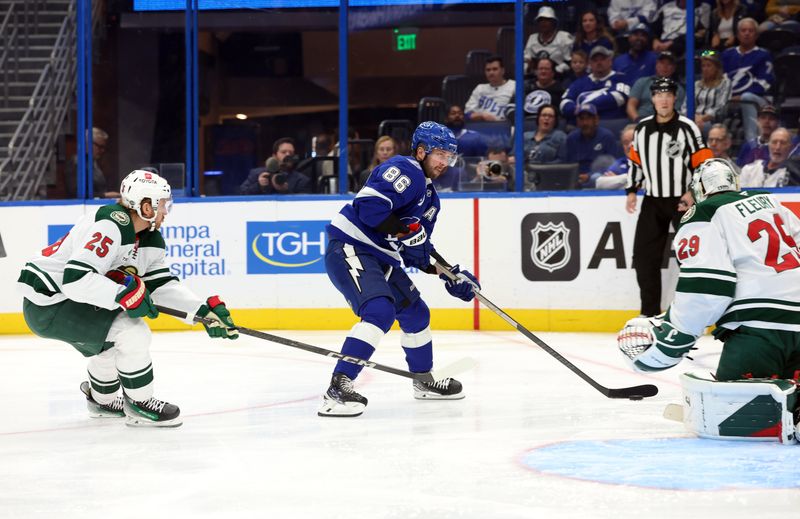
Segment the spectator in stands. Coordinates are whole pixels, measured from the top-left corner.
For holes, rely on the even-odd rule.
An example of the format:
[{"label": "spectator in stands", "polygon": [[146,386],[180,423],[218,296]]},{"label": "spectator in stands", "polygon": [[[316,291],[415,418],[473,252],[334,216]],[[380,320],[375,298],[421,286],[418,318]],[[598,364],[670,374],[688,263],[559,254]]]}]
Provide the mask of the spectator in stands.
[{"label": "spectator in stands", "polygon": [[627,175],[629,164],[628,155],[633,139],[636,124],[628,124],[622,130],[620,136],[620,141],[624,155],[618,158],[608,169],[603,172],[592,173],[588,183],[588,187],[594,187],[598,189],[623,189],[627,181]]},{"label": "spectator in stands", "polygon": [[715,120],[719,120],[730,98],[731,92],[731,82],[724,73],[718,51],[712,50],[707,50],[702,52],[700,56],[701,64],[701,78],[695,82],[695,121],[700,130],[705,134],[707,129]]},{"label": "spectator in stands", "polygon": [[[656,72],[654,76],[640,78],[634,85],[631,90],[626,109],[629,120],[636,121],[640,120],[655,113],[650,90],[650,86],[655,79],[659,77],[667,77],[675,79],[676,65],[676,59],[673,53],[669,51],[665,51],[660,53],[656,62]],[[676,80],[678,84],[678,90],[675,107],[683,106],[685,100],[686,93],[682,84]]]},{"label": "spectator in stands", "polygon": [[485,68],[485,75],[488,83],[479,84],[473,91],[465,107],[465,116],[468,121],[502,121],[506,119],[506,113],[509,107],[513,102],[515,91],[515,81],[505,79],[505,70],[502,58],[498,56],[492,56],[486,59]]},{"label": "spectator in stands", "polygon": [[535,131],[525,132],[523,136],[524,144],[524,154],[528,163],[562,163],[567,161],[567,137],[565,133],[557,128],[558,124],[558,112],[556,106],[551,104],[547,104],[540,107],[536,116],[537,126]]},{"label": "spectator in stands", "polygon": [[570,133],[567,138],[567,154],[570,160],[579,163],[579,176],[578,181],[581,186],[586,185],[593,170],[592,166],[595,161],[603,156],[611,156],[609,164],[614,161],[616,157],[621,156],[622,152],[615,136],[610,130],[599,126],[600,119],[596,105],[588,103],[579,105],[577,116],[577,128]]},{"label": "spectator in stands", "polygon": [[754,139],[747,140],[742,146],[736,161],[737,165],[742,167],[757,160],[765,160],[769,158],[769,145],[771,134],[779,127],[779,114],[775,107],[771,105],[764,105],[759,109],[757,117],[757,126],[759,129],[759,135]]},{"label": "spectator in stands", "polygon": [[[119,193],[115,191],[108,191],[108,184],[116,185],[115,180],[109,183],[102,168],[101,163],[107,149],[109,138],[109,134],[100,128],[94,127],[91,134],[92,138],[92,154],[93,158],[92,169],[92,198],[114,198],[119,197]],[[75,198],[77,195],[77,172],[78,156],[76,154],[69,163],[65,173],[65,186],[66,198]],[[90,195],[87,189],[86,196]]]},{"label": "spectator in stands", "polygon": [[655,72],[655,66],[657,59],[657,54],[650,50],[650,30],[648,26],[642,22],[632,27],[628,34],[629,49],[627,53],[617,56],[613,62],[613,70],[625,74],[627,85],[632,86],[641,77],[652,76]]},{"label": "spectator in stands", "polygon": [[[603,20],[595,10],[586,10],[579,16],[580,22],[576,34],[573,49],[580,49],[587,53],[591,62],[591,52],[595,47],[600,46],[606,47],[612,51],[612,57],[615,52],[615,41],[613,36],[605,26]],[[593,64],[590,63],[593,71]]]},{"label": "spectator in stands", "polygon": [[555,62],[549,58],[540,58],[537,63],[536,68],[536,78],[530,85],[526,85],[526,94],[524,108],[527,113],[534,115],[538,112],[538,108],[546,104],[559,105],[565,90],[559,81],[555,79]]},{"label": "spectator in stands", "polygon": [[374,169],[381,164],[398,153],[398,147],[396,142],[391,136],[385,135],[378,138],[374,146],[373,157],[368,167],[361,172],[359,180],[360,181],[359,185],[363,186],[366,182],[369,176]]},{"label": "spectator in stands", "polygon": [[748,15],[745,6],[741,5],[739,0],[716,0],[716,6],[712,11],[710,15],[710,26],[707,34],[706,45],[713,49],[722,51],[735,45],[738,23]]},{"label": "spectator in stands", "polygon": [[789,23],[797,27],[796,17],[800,11],[800,4],[795,0],[768,0],[765,8],[766,14],[768,18],[759,26],[759,32],[764,32]]},{"label": "spectator in stands", "polygon": [[650,0],[611,0],[607,12],[609,23],[612,29],[619,34],[623,34],[630,31],[638,25],[642,24],[648,26],[654,19],[657,9],[657,2]]},{"label": "spectator in stands", "polygon": [[556,71],[561,74],[566,73],[569,69],[569,56],[575,39],[569,32],[558,30],[558,20],[552,7],[544,6],[539,8],[535,21],[537,28],[537,32],[530,35],[524,49],[524,57],[526,65],[526,69],[530,70],[535,66],[536,60],[542,57],[548,57],[555,63]]},{"label": "spectator in stands", "polygon": [[744,166],[740,176],[740,184],[742,188],[777,187],[797,184],[790,177],[786,164],[791,147],[791,134],[787,129],[779,127],[771,134],[769,142],[769,159],[760,159]]},{"label": "spectator in stands", "polygon": [[256,194],[285,194],[312,193],[311,180],[305,175],[295,170],[300,158],[295,154],[295,145],[294,140],[288,137],[283,137],[273,142],[273,155],[265,161],[265,167],[251,169],[247,179],[240,185],[240,192],[245,195]]},{"label": "spectator in stands", "polygon": [[708,148],[712,151],[714,158],[719,158],[727,160],[731,163],[731,167],[740,172],[739,166],[735,164],[734,160],[729,154],[732,142],[730,134],[724,124],[718,123],[712,125],[708,133],[707,142]]},{"label": "spectator in stands", "polygon": [[591,74],[575,81],[569,88],[562,99],[560,107],[563,115],[571,121],[576,115],[576,105],[591,104],[595,106],[601,118],[621,118],[625,116],[625,108],[629,93],[631,88],[626,84],[624,75],[612,70],[612,62],[613,50],[608,46],[600,44],[594,47],[590,54]]},{"label": "spectator in stands", "polygon": [[757,21],[751,18],[744,18],[739,22],[737,32],[739,46],[727,49],[723,53],[721,58],[725,72],[731,81],[731,100],[740,102],[742,116],[746,139],[751,140],[756,138],[758,134],[756,119],[758,108],[767,104],[766,94],[774,80],[772,59],[770,53],[766,50],[756,46],[757,30]]},{"label": "spectator in stands", "polygon": [[[672,0],[662,4],[657,12],[653,26],[653,33],[658,35],[653,42],[653,50],[657,52],[670,51],[676,56],[681,56],[685,53],[686,21],[686,0]],[[694,36],[696,41],[704,41],[710,21],[710,8],[709,4],[696,1]]]},{"label": "spectator in stands", "polygon": [[562,80],[562,84],[566,90],[577,80],[588,75],[588,55],[582,50],[576,49],[571,52],[570,69],[564,76]]},{"label": "spectator in stands", "polygon": [[463,156],[470,157],[474,157],[485,156],[487,149],[487,145],[485,137],[479,133],[465,128],[464,117],[464,113],[462,107],[454,104],[450,106],[444,123],[448,128],[452,130],[458,142],[458,153]]}]

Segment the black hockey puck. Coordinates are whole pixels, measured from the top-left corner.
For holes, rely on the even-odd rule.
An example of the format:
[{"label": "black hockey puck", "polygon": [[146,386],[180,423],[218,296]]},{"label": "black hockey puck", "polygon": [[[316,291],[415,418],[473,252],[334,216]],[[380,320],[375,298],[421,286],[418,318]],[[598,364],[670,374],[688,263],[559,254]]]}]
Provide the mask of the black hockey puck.
[{"label": "black hockey puck", "polygon": [[644,397],[640,395],[634,395],[629,397],[629,400],[634,400],[638,401],[639,400],[643,400]]}]

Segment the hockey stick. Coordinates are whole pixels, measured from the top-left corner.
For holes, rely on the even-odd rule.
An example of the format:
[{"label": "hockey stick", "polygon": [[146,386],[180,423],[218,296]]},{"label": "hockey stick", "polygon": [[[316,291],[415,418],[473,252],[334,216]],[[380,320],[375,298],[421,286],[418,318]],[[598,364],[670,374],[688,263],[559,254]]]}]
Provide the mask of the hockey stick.
[{"label": "hockey stick", "polygon": [[[519,323],[485,297],[474,284],[472,288],[476,298],[491,310],[545,351],[556,359],[589,384],[608,398],[626,398],[632,400],[638,400],[656,395],[659,389],[654,385],[649,384],[622,388],[607,388],[601,385]],[[450,271],[451,265],[435,251],[431,255],[434,259],[434,265],[439,272],[454,282],[458,278]]]},{"label": "hockey stick", "polygon": [[[243,327],[235,327],[240,334],[250,336],[288,346],[344,361],[353,364],[386,372],[427,383],[433,383],[472,369],[476,364],[474,359],[467,357],[459,360],[443,368],[427,373],[415,373],[399,369],[351,356],[347,356],[337,352],[263,332]],[[187,318],[187,313],[178,310],[156,305],[159,312],[182,319]],[[195,315],[193,318],[194,322],[208,325],[219,324],[219,322],[209,318],[200,317]]]}]

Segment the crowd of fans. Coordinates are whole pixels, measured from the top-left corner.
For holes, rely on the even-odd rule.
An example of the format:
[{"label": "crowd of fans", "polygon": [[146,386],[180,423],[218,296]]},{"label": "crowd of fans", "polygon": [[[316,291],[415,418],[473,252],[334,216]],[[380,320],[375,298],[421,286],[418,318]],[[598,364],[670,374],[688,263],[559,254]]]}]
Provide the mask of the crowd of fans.
[{"label": "crowd of fans", "polygon": [[[761,34],[778,29],[796,31],[800,43],[800,7],[790,0],[696,0],[694,28],[687,28],[685,0],[610,0],[606,7],[579,12],[571,19],[559,19],[558,4],[538,6],[525,47],[523,166],[549,164],[577,164],[573,189],[622,189],[628,168],[626,155],[635,124],[654,113],[649,87],[657,77],[669,77],[679,83],[676,106],[685,115],[687,104],[683,75],[687,58],[697,63],[694,90],[694,118],[715,157],[729,158],[740,169],[743,187],[776,187],[800,184],[800,142],[794,130],[781,127],[780,100],[773,64],[776,52],[756,45]],[[457,136],[461,161],[437,182],[439,190],[514,190],[513,116],[516,86],[501,56],[491,56],[485,60],[485,82],[478,84],[463,105],[448,105],[443,121]],[[351,173],[353,190],[363,185],[374,167],[395,154],[407,151],[407,143],[383,135],[374,144],[371,163],[367,158]],[[242,186],[242,192],[320,192],[319,186],[297,181],[287,190],[263,181],[266,165]],[[689,58],[685,55],[687,30],[694,39],[696,54]],[[525,189],[537,189],[526,177]],[[333,162],[329,162],[327,176],[332,176]]]}]

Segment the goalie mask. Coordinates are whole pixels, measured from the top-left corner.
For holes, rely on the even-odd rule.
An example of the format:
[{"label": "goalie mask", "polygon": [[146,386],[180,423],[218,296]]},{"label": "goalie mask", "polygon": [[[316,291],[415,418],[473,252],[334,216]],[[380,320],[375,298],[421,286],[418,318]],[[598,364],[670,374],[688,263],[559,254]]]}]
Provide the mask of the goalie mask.
[{"label": "goalie mask", "polygon": [[740,191],[738,174],[727,160],[715,158],[706,161],[700,165],[693,175],[691,186],[693,196],[696,202],[701,202],[706,199],[709,195],[721,192],[730,191]]},{"label": "goalie mask", "polygon": [[[150,223],[150,231],[155,230],[156,220],[161,200],[165,201],[164,209],[168,214],[171,208],[172,200],[171,189],[167,181],[156,173],[142,170],[134,170],[122,180],[120,190],[122,205],[135,211],[139,217]],[[155,212],[151,218],[146,218],[141,211],[142,202],[148,198]]]}]

